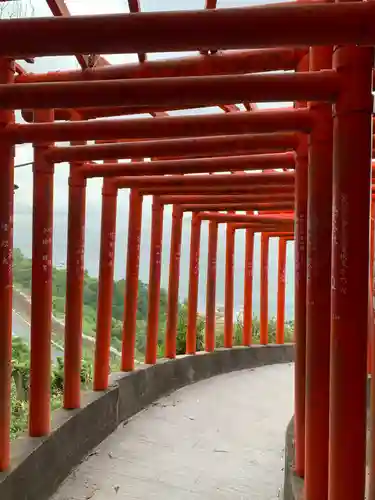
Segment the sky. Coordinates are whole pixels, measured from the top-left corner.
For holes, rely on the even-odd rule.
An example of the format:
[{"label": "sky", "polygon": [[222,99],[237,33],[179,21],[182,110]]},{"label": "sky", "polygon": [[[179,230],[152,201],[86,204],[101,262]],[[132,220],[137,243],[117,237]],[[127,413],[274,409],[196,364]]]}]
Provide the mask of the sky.
[{"label": "sky", "polygon": [[[26,255],[31,256],[32,170],[29,166],[16,169],[16,182],[19,186],[15,196],[15,246],[19,247]],[[55,170],[54,223],[54,265],[63,266],[66,260],[66,235],[69,164],[57,164]],[[99,252],[99,225],[101,209],[101,179],[88,180],[87,195],[86,243],[85,265],[91,275],[97,275]],[[121,190],[119,194],[118,209],[115,271],[117,279],[125,275],[128,214],[128,190]],[[68,7],[74,15],[127,12],[127,0],[67,0]],[[144,198],[141,246],[140,279],[147,282],[149,271],[149,250],[151,223],[151,198]],[[239,230],[236,239],[235,270],[235,310],[239,310],[243,301],[244,232]],[[73,56],[53,58],[37,58],[34,65],[21,62],[26,71],[41,72],[62,69],[72,69],[80,67]],[[180,296],[182,300],[187,297],[190,226],[190,214],[184,215],[181,263]],[[224,304],[225,240],[225,226],[220,224],[218,255],[217,304]],[[207,223],[204,221],[202,228],[199,291],[199,309],[203,312],[205,305],[205,292],[207,257]],[[162,286],[167,287],[171,220],[171,207],[165,207],[162,264]],[[270,316],[274,315],[276,311],[277,242],[271,239],[269,272],[270,288]],[[287,261],[287,302],[286,313],[288,320],[293,318],[293,242],[288,244]],[[51,15],[44,0],[32,0],[32,10],[30,0],[24,0],[22,4],[26,15],[45,16]],[[172,0],[141,0],[142,10],[154,11],[176,9],[176,2]],[[259,306],[259,241],[257,237],[255,246],[254,285],[254,308],[257,313]],[[30,144],[16,147],[16,165],[31,161],[33,153]],[[218,0],[218,7],[239,7],[263,2],[250,2],[246,0]],[[178,9],[192,10],[201,8],[205,0],[180,0]],[[112,64],[137,61],[137,55],[106,56]],[[148,54],[149,60],[195,54],[194,53]],[[218,107],[186,111],[189,114],[214,113],[223,113]],[[271,103],[272,108],[291,104]],[[21,115],[17,113],[16,121],[22,121]],[[266,103],[259,107],[270,107]],[[179,111],[170,114],[181,114]]]}]

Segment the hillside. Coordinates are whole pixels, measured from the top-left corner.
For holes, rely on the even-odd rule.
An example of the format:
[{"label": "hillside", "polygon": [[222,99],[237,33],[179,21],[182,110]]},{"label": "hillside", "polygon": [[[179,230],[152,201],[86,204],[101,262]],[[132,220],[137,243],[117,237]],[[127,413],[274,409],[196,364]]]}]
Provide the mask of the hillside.
[{"label": "hillside", "polygon": [[[14,265],[13,269],[14,283],[13,305],[17,320],[22,321],[28,326],[30,319],[30,305],[28,297],[31,291],[31,259],[24,256],[20,249],[14,248]],[[84,283],[83,302],[84,306],[83,313],[83,329],[85,354],[91,358],[94,345],[93,340],[95,338],[98,282],[97,278],[91,277],[85,270]],[[53,339],[57,346],[63,346],[64,328],[63,323],[65,311],[66,279],[66,269],[53,267],[53,314],[54,318],[53,325]],[[121,279],[114,282],[113,289],[112,334],[112,345],[114,353],[121,351],[122,324],[124,308],[124,297],[125,281]],[[137,323],[137,347],[143,351],[148,307],[148,286],[140,280],[138,294]],[[166,291],[162,288],[160,296],[160,319],[161,327],[165,322],[166,316],[167,296]],[[14,334],[26,339],[27,335],[23,331],[20,335],[16,330]],[[25,326],[18,323],[18,331]]]},{"label": "hillside", "polygon": [[[94,200],[93,186],[88,187],[85,256],[85,266],[90,276],[98,276],[100,240],[100,195]],[[14,235],[16,247],[20,248],[25,256],[31,257],[31,239],[32,215],[31,203],[26,205],[19,196],[22,190],[27,197],[26,186],[21,183],[16,198],[15,231]],[[115,276],[117,280],[124,278],[126,267],[127,224],[128,204],[127,193],[121,193],[119,199],[115,262]],[[55,205],[54,221],[53,264],[59,268],[66,265],[66,244],[67,218],[65,194],[59,189],[59,197],[64,194],[63,206]],[[145,199],[144,204],[141,243],[140,278],[143,283],[147,283],[149,278],[149,263],[151,218],[150,199]],[[243,304],[244,242],[244,231],[239,231],[236,237],[234,299],[235,310],[239,311]],[[179,295],[182,302],[187,298],[188,289],[190,220],[187,215],[183,224],[181,258],[181,274]],[[206,277],[208,238],[208,228],[205,221],[202,225],[199,288],[199,311],[205,312]],[[277,240],[270,241],[269,283],[269,306],[270,318],[276,314],[277,268]],[[219,230],[217,268],[217,305],[224,305],[225,241],[225,228],[222,224]],[[161,278],[162,287],[168,288],[171,218],[170,207],[165,208]],[[291,241],[288,245],[287,264],[286,319],[293,319],[294,273],[293,255],[295,246]],[[255,314],[259,314],[260,253],[259,236],[255,240],[254,263],[254,295],[253,304]]]}]

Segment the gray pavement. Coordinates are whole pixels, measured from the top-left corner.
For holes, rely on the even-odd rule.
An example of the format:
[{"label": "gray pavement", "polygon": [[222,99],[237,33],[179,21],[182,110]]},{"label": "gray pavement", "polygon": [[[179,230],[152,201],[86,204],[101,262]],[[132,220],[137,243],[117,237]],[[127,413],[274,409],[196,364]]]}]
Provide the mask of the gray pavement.
[{"label": "gray pavement", "polygon": [[25,319],[21,317],[22,316],[14,311],[12,313],[12,325],[13,335],[19,337],[25,341],[25,342],[29,343],[30,337],[30,325]]},{"label": "gray pavement", "polygon": [[52,500],[109,500],[113,499],[208,500],[212,499],[245,500],[277,500],[283,478],[283,450],[285,429],[293,411],[293,366],[284,364],[264,367],[219,376],[184,388],[162,399],[121,426],[95,450],[80,465],[69,477],[54,496]]},{"label": "gray pavement", "polygon": [[[14,337],[18,337],[28,344],[30,343],[30,323],[17,312],[13,310],[12,313],[12,334]],[[51,347],[51,357],[53,362],[55,362],[57,357],[63,356],[63,352],[61,349],[57,349],[53,344]]]}]

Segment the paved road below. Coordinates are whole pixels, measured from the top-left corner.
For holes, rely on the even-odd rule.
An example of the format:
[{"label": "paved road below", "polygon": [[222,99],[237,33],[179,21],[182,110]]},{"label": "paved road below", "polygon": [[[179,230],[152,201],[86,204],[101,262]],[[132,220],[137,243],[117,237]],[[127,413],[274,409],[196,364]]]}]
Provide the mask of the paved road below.
[{"label": "paved road below", "polygon": [[[12,315],[12,326],[13,336],[19,337],[28,344],[30,344],[30,323],[26,320],[18,313],[13,310]],[[57,356],[63,356],[63,352],[52,345],[51,348],[51,353],[52,361],[56,361]]]},{"label": "paved road below", "polygon": [[283,477],[283,452],[285,428],[292,414],[293,386],[293,369],[291,364],[270,366],[219,376],[184,388],[161,400],[120,427],[93,452],[71,475],[52,500],[109,500],[113,499],[202,500],[277,500]]},{"label": "paved road below", "polygon": [[14,310],[12,313],[12,323],[13,335],[22,338],[25,342],[29,343],[30,337],[30,324],[17,313]]}]

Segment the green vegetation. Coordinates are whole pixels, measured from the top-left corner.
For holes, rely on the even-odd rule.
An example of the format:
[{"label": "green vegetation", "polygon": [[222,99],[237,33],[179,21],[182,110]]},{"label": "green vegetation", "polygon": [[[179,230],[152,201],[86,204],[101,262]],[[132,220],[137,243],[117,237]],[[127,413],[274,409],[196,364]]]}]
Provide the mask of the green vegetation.
[{"label": "green vegetation", "polygon": [[[98,289],[98,278],[91,277],[86,270],[84,276],[83,303],[83,334],[89,338],[95,339],[96,331],[97,297]],[[122,323],[124,308],[125,279],[114,281],[113,290],[112,331],[112,347],[121,352]],[[137,328],[136,357],[140,359],[144,352],[146,343],[146,327],[148,304],[148,285],[139,280],[137,318]],[[54,318],[63,321],[65,313],[66,281],[66,269],[59,269],[54,266],[52,271],[53,287],[52,307]],[[13,278],[15,287],[26,294],[31,294],[31,259],[24,256],[20,250],[16,248],[14,252]],[[166,319],[167,299],[167,292],[162,288],[160,296],[160,331],[163,332]],[[84,355],[89,359],[93,358],[94,342],[89,342],[84,341]],[[63,336],[61,332],[53,331],[53,339],[58,345],[63,345]]]},{"label": "green vegetation", "polygon": [[[95,336],[96,326],[96,319],[98,284],[97,278],[90,277],[85,270],[83,295],[84,311],[83,333],[90,336]],[[24,256],[18,248],[14,249],[13,263],[13,277],[15,287],[28,294],[31,292],[31,259]],[[53,281],[53,315],[58,319],[64,320],[65,308],[66,284],[66,270],[53,267],[52,275]],[[113,289],[113,308],[112,313],[113,319],[112,324],[114,337],[121,338],[121,332],[124,308],[124,300],[125,280],[123,279],[114,282]],[[146,321],[148,304],[148,289],[147,285],[139,281],[137,320],[141,321],[140,326],[142,326],[142,322]],[[160,307],[160,311],[161,319],[165,319],[166,311],[167,296],[165,290],[161,290]]]},{"label": "green vegetation", "polygon": [[[15,438],[27,428],[28,418],[28,398],[30,371],[30,365],[29,346],[21,339],[17,337],[13,337],[12,352],[12,375],[11,398],[11,439]],[[57,358],[56,363],[52,366],[51,383],[51,409],[53,410],[62,406],[63,394],[63,383],[64,363],[62,358]],[[92,362],[84,359],[82,364],[81,373],[81,377],[82,389],[89,389],[92,379]]]},{"label": "green vegetation", "polygon": [[[27,427],[28,411],[28,397],[30,368],[29,359],[29,346],[18,337],[14,337],[12,353],[12,397],[11,402],[12,416],[11,437],[15,437]],[[96,309],[98,286],[98,279],[89,276],[85,271],[83,296],[84,310],[83,333],[87,337],[84,344],[81,374],[82,389],[90,389],[93,373],[93,350],[96,332]],[[146,347],[146,328],[148,305],[148,285],[140,281],[138,293],[136,347],[136,358],[139,362],[143,361]],[[122,323],[124,308],[124,302],[125,280],[114,281],[113,290],[112,333],[112,347],[121,352]],[[19,249],[14,249],[14,287],[27,294],[31,292],[31,259],[25,257]],[[65,312],[66,278],[66,270],[53,267],[53,315],[58,319],[63,320]],[[62,358],[58,358],[52,368],[51,381],[51,409],[61,408],[63,388],[63,375],[64,367]],[[183,302],[179,307],[177,328],[176,351],[178,355],[185,353],[186,347],[187,315],[187,303]],[[167,292],[162,288],[160,295],[160,304],[158,350],[158,356],[163,358],[167,307]],[[199,352],[204,349],[204,338],[205,322],[203,316],[197,316],[197,334],[196,348]],[[241,345],[243,325],[239,315],[234,326],[234,345]],[[216,332],[216,347],[223,347],[224,341],[223,322],[218,320]],[[273,317],[269,322],[269,342],[275,342],[276,332],[276,321]],[[293,341],[293,322],[285,324],[285,342]],[[253,318],[253,343],[259,343],[259,319]],[[53,341],[60,345],[64,345],[61,332],[54,332]],[[119,370],[119,357],[112,359],[112,370]],[[91,338],[91,342],[87,342],[87,338]]]}]

